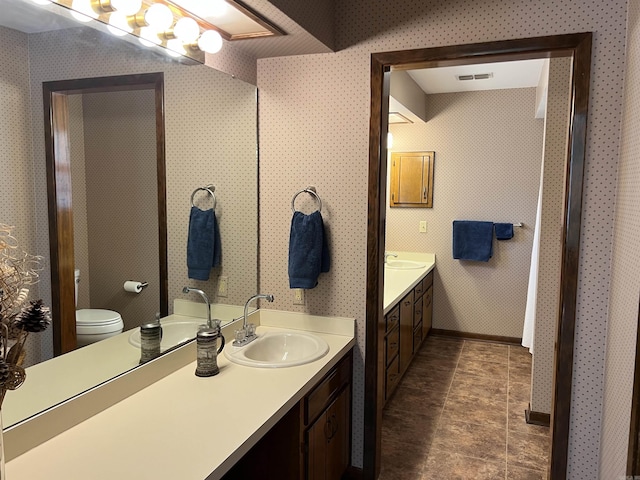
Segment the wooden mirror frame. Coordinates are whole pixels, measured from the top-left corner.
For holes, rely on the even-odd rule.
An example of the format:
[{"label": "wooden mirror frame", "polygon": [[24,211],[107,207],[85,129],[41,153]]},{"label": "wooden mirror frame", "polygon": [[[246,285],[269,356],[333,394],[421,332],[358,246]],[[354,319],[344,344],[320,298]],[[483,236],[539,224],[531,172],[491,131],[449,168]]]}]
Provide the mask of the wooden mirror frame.
[{"label": "wooden mirror frame", "polygon": [[379,340],[384,338],[383,289],[386,207],[386,189],[387,173],[386,162],[390,72],[392,68],[407,69],[566,56],[572,57],[571,106],[566,171],[560,294],[554,368],[553,400],[551,418],[551,435],[552,441],[549,468],[551,480],[565,479],[567,470],[574,341],[575,328],[583,186],[590,76],[592,33],[572,34],[380,53],[371,55],[371,115],[370,119],[368,213],[365,379],[364,428],[364,479],[376,479],[380,470],[381,432],[383,397],[383,345]]},{"label": "wooden mirror frame", "polygon": [[71,196],[71,178],[68,126],[69,122],[67,96],[73,94],[141,90],[154,90],[155,106],[157,173],[160,297],[160,316],[168,316],[167,216],[164,111],[164,73],[141,74],[43,82],[44,117],[49,227],[54,355],[59,355],[76,349],[74,262],[74,235]]}]

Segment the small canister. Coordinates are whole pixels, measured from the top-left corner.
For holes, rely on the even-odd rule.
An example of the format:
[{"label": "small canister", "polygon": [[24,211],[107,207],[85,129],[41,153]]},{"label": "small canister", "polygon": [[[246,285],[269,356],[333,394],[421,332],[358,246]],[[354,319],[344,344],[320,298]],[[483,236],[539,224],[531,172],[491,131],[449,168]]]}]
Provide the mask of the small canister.
[{"label": "small canister", "polygon": [[[197,333],[196,341],[197,345],[197,367],[195,372],[196,376],[203,377],[213,376],[219,374],[219,368],[217,364],[217,355],[223,350],[225,343],[224,335],[222,335],[219,327],[212,328],[205,327],[200,329]],[[219,338],[221,341],[220,347],[216,346]]]},{"label": "small canister", "polygon": [[159,356],[161,352],[161,347],[162,331],[160,323],[148,323],[150,324],[145,324],[140,327],[141,353],[140,364],[145,363]]}]

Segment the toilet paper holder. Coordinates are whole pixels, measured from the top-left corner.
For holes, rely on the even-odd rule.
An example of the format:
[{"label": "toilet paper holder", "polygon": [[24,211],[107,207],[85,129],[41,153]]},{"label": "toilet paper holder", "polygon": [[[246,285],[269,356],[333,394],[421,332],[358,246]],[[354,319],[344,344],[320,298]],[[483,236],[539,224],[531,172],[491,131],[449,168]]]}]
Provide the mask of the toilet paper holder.
[{"label": "toilet paper holder", "polygon": [[148,286],[148,282],[126,281],[125,281],[123,286],[124,290],[129,292],[136,293],[140,293],[144,288]]}]

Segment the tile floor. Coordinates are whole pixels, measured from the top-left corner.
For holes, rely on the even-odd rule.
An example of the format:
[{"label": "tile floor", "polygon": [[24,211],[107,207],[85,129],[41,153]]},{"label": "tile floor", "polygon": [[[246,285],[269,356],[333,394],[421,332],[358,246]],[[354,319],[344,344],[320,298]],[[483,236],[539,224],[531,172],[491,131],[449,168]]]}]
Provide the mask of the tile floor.
[{"label": "tile floor", "polygon": [[545,480],[548,462],[549,441],[549,428],[525,424],[524,413],[529,403],[531,355],[522,347],[444,337],[429,336],[425,341],[383,412],[382,443],[382,468],[380,480],[451,480],[458,479]]}]

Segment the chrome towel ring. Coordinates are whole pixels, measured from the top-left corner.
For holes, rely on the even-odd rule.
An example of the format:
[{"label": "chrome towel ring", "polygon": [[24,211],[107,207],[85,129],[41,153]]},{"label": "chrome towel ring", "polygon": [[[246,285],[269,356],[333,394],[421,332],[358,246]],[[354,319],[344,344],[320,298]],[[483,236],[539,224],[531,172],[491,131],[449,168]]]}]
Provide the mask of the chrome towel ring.
[{"label": "chrome towel ring", "polygon": [[194,190],[191,196],[191,204],[194,208],[195,206],[194,199],[197,192],[201,191],[205,191],[206,192],[212,197],[213,201],[213,207],[212,207],[215,211],[216,203],[216,198],[214,193],[215,189],[215,185],[210,184],[203,187],[199,187]]},{"label": "chrome towel ring", "polygon": [[293,213],[297,212],[296,211],[295,206],[295,201],[298,195],[302,193],[306,193],[310,194],[314,198],[318,205],[318,211],[321,212],[322,208],[322,202],[319,196],[316,192],[316,188],[313,186],[309,186],[297,192],[293,197],[291,203],[291,208]]}]

